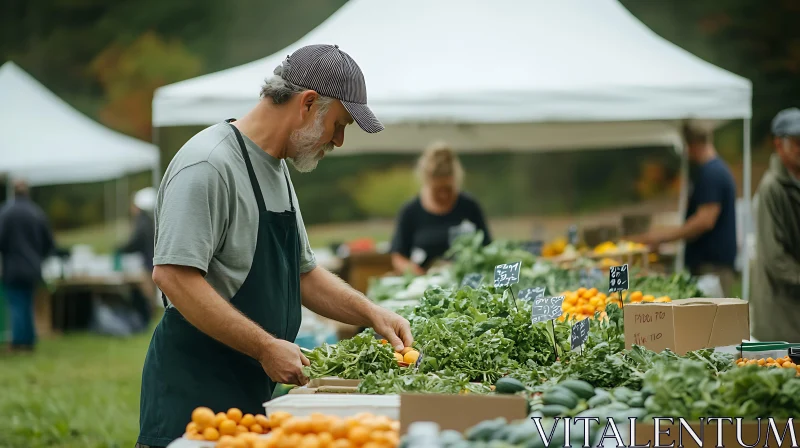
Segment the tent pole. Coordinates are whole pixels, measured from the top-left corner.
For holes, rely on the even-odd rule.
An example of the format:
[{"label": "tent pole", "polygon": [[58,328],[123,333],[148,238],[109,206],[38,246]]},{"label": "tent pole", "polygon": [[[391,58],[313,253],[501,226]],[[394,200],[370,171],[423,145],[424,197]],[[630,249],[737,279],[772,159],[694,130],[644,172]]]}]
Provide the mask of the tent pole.
[{"label": "tent pole", "polygon": [[[680,155],[681,160],[680,177],[679,211],[679,219],[683,220],[686,215],[686,211],[688,206],[689,184],[689,161],[686,149],[681,141],[675,143],[675,149]],[[677,244],[675,263],[675,272],[681,272],[684,270],[684,259],[685,243],[680,240]]]},{"label": "tent pole", "polygon": [[750,273],[750,257],[748,244],[747,242],[750,231],[751,215],[752,214],[751,205],[751,118],[745,118],[743,128],[743,148],[744,152],[743,157],[743,188],[744,206],[745,210],[744,214],[744,226],[742,252],[742,297],[745,301],[749,301]]},{"label": "tent pole", "polygon": [[115,236],[113,224],[114,224],[114,195],[113,188],[114,184],[114,180],[105,182],[104,189],[104,199],[105,231],[108,238],[116,237]]}]

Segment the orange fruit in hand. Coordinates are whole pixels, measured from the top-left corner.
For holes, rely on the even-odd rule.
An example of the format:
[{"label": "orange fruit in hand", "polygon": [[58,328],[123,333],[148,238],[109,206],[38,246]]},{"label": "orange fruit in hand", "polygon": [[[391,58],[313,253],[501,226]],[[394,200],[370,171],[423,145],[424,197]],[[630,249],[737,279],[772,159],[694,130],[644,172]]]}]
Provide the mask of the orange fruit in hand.
[{"label": "orange fruit in hand", "polygon": [[401,353],[395,352],[394,355],[397,362],[404,362],[404,357]]},{"label": "orange fruit in hand", "polygon": [[245,414],[242,418],[238,423],[248,428],[253,425],[256,424],[255,417],[251,414]]},{"label": "orange fruit in hand", "polygon": [[243,416],[242,411],[237,408],[232,408],[227,411],[227,418],[233,421],[238,424],[241,420]]},{"label": "orange fruit in hand", "polygon": [[415,364],[418,359],[420,355],[420,353],[419,352],[415,350],[411,350],[404,355],[404,362],[408,363],[409,364]]},{"label": "orange fruit in hand", "polygon": [[198,407],[192,412],[191,421],[197,424],[198,428],[204,428],[213,426],[215,416],[212,410],[206,407]]},{"label": "orange fruit in hand", "polygon": [[208,441],[216,441],[218,440],[220,436],[219,432],[215,428],[211,427],[208,427],[204,429],[203,434],[204,439]]}]

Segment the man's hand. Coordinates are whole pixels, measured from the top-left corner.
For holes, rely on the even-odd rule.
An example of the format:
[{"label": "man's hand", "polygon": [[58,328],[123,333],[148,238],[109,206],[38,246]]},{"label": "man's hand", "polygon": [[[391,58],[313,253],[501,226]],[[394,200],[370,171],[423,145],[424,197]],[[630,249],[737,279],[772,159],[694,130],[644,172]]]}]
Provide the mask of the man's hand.
[{"label": "man's hand", "polygon": [[274,338],[267,345],[263,353],[259,358],[262,367],[269,377],[276,383],[291,384],[302,386],[308,382],[308,378],[303,374],[302,367],[310,365],[309,361],[302,353],[300,349],[296,344],[280,339]]},{"label": "man's hand", "polygon": [[372,321],[372,328],[381,336],[386,339],[398,351],[411,346],[413,341],[409,322],[398,314],[380,307],[374,306]]}]

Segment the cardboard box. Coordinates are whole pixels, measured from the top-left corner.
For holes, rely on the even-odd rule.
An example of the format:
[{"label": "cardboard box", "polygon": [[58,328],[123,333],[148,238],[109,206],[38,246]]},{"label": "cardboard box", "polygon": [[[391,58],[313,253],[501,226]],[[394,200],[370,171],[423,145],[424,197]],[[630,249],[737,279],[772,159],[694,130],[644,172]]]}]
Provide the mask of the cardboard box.
[{"label": "cardboard box", "polygon": [[361,380],[353,380],[334,377],[328,377],[324,378],[311,379],[305,386],[292,388],[288,393],[291,394],[304,394],[327,393],[356,393]]},{"label": "cardboard box", "polygon": [[748,302],[738,299],[693,298],[664,303],[633,303],[624,305],[625,344],[629,350],[634,344],[643,346],[653,351],[660,352],[668,348],[679,355],[683,355],[690,351],[738,344],[750,338]]},{"label": "cardboard box", "polygon": [[450,429],[462,432],[482,421],[503,417],[510,421],[527,418],[527,401],[522,397],[511,395],[476,395],[462,394],[456,395],[434,394],[401,394],[400,399],[400,433],[405,435],[411,423],[422,421],[429,421],[437,423],[441,430]]},{"label": "cardboard box", "polygon": [[[741,443],[738,442],[736,418],[722,422],[722,444],[718,446],[718,432],[720,428],[716,420],[709,422],[687,422],[703,445],[698,444],[688,430],[675,419],[673,424],[663,420],[659,426],[661,433],[659,437],[660,446],[686,447],[691,448],[700,447],[713,448],[717,446],[732,447],[754,446],[759,447],[797,447],[800,442],[800,422],[793,422],[791,428],[787,427],[787,421],[775,421],[775,428],[779,437],[784,440],[779,444],[767,419],[762,419],[761,423],[754,421],[741,421]],[[656,446],[655,439],[655,425],[651,423],[637,423],[635,427],[635,445]],[[795,435],[792,440],[792,427]]]}]

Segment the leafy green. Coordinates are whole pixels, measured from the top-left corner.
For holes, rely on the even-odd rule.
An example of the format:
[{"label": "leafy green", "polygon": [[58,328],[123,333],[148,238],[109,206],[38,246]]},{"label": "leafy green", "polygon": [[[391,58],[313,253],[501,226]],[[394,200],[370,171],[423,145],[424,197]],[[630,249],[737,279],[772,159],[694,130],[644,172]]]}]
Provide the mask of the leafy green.
[{"label": "leafy green", "polygon": [[381,372],[393,369],[400,368],[394,356],[394,352],[390,345],[381,343],[368,332],[363,332],[349,339],[343,340],[334,345],[324,344],[307,353],[306,357],[310,360],[310,365],[303,368],[304,374],[310,378],[316,378],[332,376],[348,379],[360,379],[372,372]]},{"label": "leafy green", "polygon": [[358,393],[371,394],[396,394],[412,392],[419,393],[430,393],[457,394],[467,390],[472,393],[486,394],[491,391],[487,386],[475,383],[470,383],[466,375],[448,372],[441,375],[433,373],[419,373],[411,372],[405,373],[397,370],[385,372],[370,373],[363,379],[358,388]]}]

